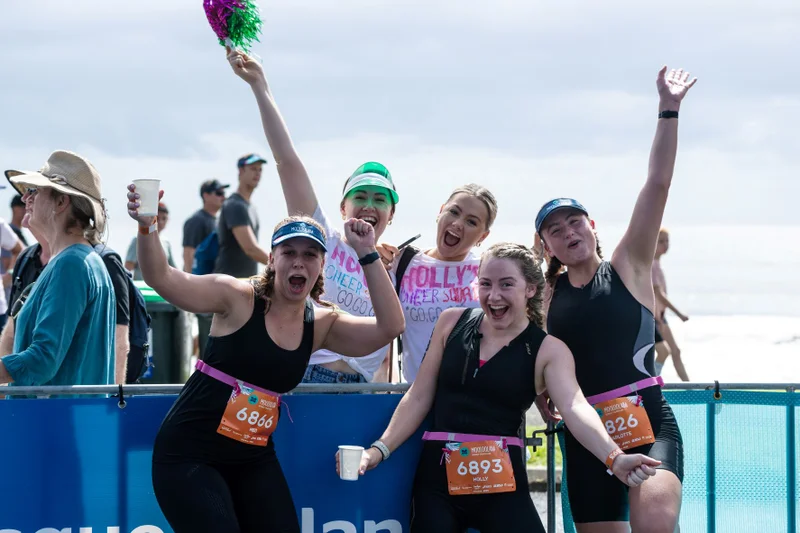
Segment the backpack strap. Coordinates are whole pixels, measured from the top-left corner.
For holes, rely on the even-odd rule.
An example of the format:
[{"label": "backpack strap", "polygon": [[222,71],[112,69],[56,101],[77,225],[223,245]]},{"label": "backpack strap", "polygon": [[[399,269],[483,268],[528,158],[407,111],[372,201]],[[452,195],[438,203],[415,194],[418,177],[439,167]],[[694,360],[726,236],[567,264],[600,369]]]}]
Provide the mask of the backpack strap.
[{"label": "backpack strap", "polygon": [[[420,253],[420,249],[410,245],[403,249],[396,272],[396,282],[395,287],[398,298],[400,295],[400,289],[404,275],[413,257]],[[403,353],[402,338],[402,334],[397,337],[398,355],[398,365],[402,374],[401,354]]]},{"label": "backpack strap", "polygon": [[420,249],[409,245],[403,251],[399,260],[396,275],[396,282],[395,289],[399,297],[400,294],[400,289],[403,277],[410,263],[414,256],[420,253]]}]

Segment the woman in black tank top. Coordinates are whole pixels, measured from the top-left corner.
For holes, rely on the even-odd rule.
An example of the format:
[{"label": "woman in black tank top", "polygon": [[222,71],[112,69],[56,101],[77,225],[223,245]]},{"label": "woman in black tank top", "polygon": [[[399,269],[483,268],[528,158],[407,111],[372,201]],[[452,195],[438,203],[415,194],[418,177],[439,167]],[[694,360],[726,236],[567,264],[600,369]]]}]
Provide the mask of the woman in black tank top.
[{"label": "woman in black tank top", "polygon": [[[570,507],[579,533],[615,533],[628,530],[628,521],[634,533],[655,532],[672,533],[676,527],[681,501],[683,465],[681,436],[672,411],[661,393],[661,383],[654,370],[653,357],[655,336],[654,301],[651,268],[673,171],[677,146],[677,120],[680,103],[695,81],[681,70],[667,74],[665,66],[658,73],[657,84],[660,100],[657,130],[652,148],[648,178],[637,200],[629,226],[609,262],[602,259],[593,221],[584,207],[574,199],[560,198],[544,204],[536,218],[537,236],[550,258],[547,275],[550,292],[547,325],[548,332],[563,341],[574,354],[577,380],[588,400],[601,412],[606,429],[627,453],[645,453],[662,462],[653,480],[631,490],[591,466],[592,456],[576,439],[575,428],[565,419],[566,473]],[[550,414],[537,399],[543,416]],[[567,267],[566,275],[560,274],[563,266]]]},{"label": "woman in black tank top", "polygon": [[532,252],[521,245],[502,243],[489,248],[483,256],[479,271],[480,309],[453,308],[441,313],[416,380],[399,404],[385,433],[362,456],[361,473],[378,465],[412,435],[432,409],[432,425],[423,438],[425,442],[414,481],[411,517],[411,533],[461,533],[472,526],[484,533],[545,532],[528,492],[522,435],[525,414],[546,382],[556,404],[575,428],[580,441],[593,451],[601,468],[605,461],[618,479],[635,487],[654,473],[657,462],[643,455],[624,455],[610,438],[592,407],[585,401],[575,379],[571,355],[564,343],[542,331],[542,303],[543,275]]},{"label": "woman in black tank top", "polygon": [[280,396],[299,385],[312,352],[324,348],[355,357],[371,354],[404,330],[403,312],[391,281],[375,249],[374,230],[368,223],[352,218],[345,223],[345,235],[358,254],[374,302],[375,318],[338,314],[334,308],[311,306],[309,296],[318,303],[322,291],[325,238],[323,229],[309,217],[289,217],[278,224],[272,236],[269,262],[263,274],[247,281],[220,274],[196,276],[168,266],[151,217],[138,216],[138,195],[130,184],[128,209],[130,216],[139,222],[138,257],[145,282],[167,301],[190,313],[214,313],[206,352],[161,425],[154,445],[152,471],[154,492],[165,518],[176,533],[240,533],[300,532],[299,519],[270,437],[280,419]]}]

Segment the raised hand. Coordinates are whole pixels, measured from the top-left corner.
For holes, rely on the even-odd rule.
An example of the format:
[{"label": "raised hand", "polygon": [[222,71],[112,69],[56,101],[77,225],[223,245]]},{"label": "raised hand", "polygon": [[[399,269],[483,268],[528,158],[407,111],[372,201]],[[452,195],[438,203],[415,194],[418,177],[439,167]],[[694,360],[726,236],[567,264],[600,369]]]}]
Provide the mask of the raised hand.
[{"label": "raised hand", "polygon": [[[137,221],[141,226],[149,226],[153,221],[154,216],[139,216],[138,211],[140,205],[138,201],[139,199],[139,194],[135,192],[135,185],[132,183],[128,185],[128,191],[127,196],[128,200],[127,207],[127,211],[130,217]],[[159,203],[164,195],[164,190],[159,190]]]},{"label": "raised hand", "polygon": [[671,69],[668,74],[666,65],[659,70],[657,78],[657,88],[662,104],[672,104],[678,107],[688,91],[697,81],[696,77],[689,81],[689,72],[682,69]]},{"label": "raised hand", "polygon": [[344,227],[346,242],[352,246],[360,258],[361,257],[375,250],[375,236],[374,229],[371,224],[359,219],[351,218],[345,222]]},{"label": "raised hand", "polygon": [[251,85],[261,83],[266,84],[266,78],[262,66],[255,60],[248,55],[238,50],[233,50],[226,45],[227,58],[235,74]]},{"label": "raised hand", "polygon": [[640,485],[648,479],[656,474],[655,467],[662,463],[643,454],[627,454],[623,453],[616,457],[612,465],[612,471],[614,475],[624,483],[630,487],[635,487]]}]

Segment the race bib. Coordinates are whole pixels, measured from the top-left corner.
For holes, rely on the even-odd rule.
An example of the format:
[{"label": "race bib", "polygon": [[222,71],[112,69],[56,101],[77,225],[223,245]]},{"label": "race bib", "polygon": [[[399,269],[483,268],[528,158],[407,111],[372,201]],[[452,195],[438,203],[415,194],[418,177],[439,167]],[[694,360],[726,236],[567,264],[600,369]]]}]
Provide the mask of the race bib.
[{"label": "race bib", "polygon": [[248,387],[242,382],[237,380],[227,404],[218,429],[217,433],[246,444],[261,446],[266,446],[270,436],[276,428],[278,417],[278,397]]},{"label": "race bib", "polygon": [[466,443],[447,443],[445,456],[449,495],[485,494],[507,492],[512,492],[516,490],[516,483],[509,453],[504,449],[499,441],[488,440]]},{"label": "race bib", "polygon": [[655,442],[655,439],[649,418],[643,405],[641,396],[636,395],[623,397],[599,403],[594,406],[612,440],[623,450],[626,450]]}]

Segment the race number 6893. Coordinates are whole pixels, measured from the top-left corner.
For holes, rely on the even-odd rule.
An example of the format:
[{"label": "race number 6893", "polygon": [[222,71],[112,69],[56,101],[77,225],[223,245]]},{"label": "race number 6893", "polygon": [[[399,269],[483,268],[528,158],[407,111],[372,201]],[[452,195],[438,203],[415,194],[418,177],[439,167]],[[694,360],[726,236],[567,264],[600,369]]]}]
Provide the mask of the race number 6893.
[{"label": "race number 6893", "polygon": [[503,471],[503,467],[501,463],[501,459],[492,459],[494,460],[471,461],[468,463],[461,462],[457,468],[457,474],[464,476],[468,474],[472,475],[485,474],[489,472],[490,470],[495,473],[500,473]]}]

